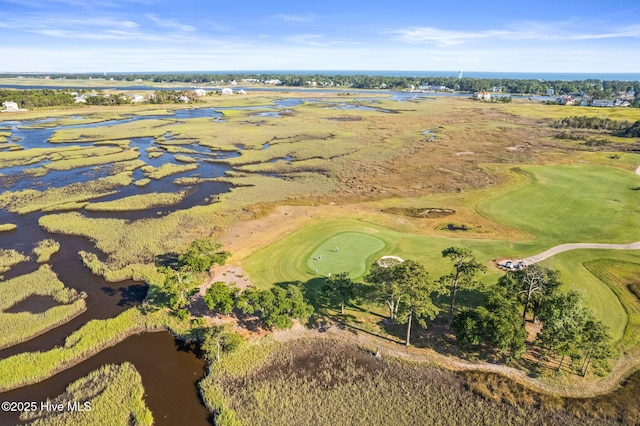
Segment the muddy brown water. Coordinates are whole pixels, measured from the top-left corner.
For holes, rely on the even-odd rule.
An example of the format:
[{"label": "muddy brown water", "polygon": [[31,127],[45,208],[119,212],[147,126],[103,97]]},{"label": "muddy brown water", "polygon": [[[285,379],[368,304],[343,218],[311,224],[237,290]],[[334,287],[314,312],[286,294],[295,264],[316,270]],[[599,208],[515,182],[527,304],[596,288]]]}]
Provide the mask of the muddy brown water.
[{"label": "muddy brown water", "polygon": [[[153,414],[154,424],[159,426],[192,425],[210,425],[212,422],[210,414],[202,403],[198,392],[197,383],[203,376],[205,371],[205,361],[197,355],[193,347],[175,339],[167,332],[151,332],[129,337],[119,344],[102,351],[77,365],[39,383],[0,394],[0,401],[34,401],[38,404],[48,398],[53,398],[63,393],[66,387],[72,382],[105,364],[120,364],[124,362],[132,363],[141,376],[145,391],[144,400]],[[17,413],[0,412],[0,425],[10,425],[20,423]]]}]

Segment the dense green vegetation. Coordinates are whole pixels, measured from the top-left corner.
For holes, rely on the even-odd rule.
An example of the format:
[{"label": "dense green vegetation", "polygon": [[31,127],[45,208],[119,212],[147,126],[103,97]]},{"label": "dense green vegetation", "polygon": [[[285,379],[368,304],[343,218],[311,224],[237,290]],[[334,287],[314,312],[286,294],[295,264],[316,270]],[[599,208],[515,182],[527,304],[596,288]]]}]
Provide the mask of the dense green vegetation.
[{"label": "dense green vegetation", "polygon": [[[485,91],[497,87],[508,93],[545,94],[548,89],[554,89],[555,94],[578,94],[583,93],[598,98],[615,96],[620,92],[634,91],[640,94],[640,82],[590,79],[581,81],[524,79],[505,79],[441,77],[420,77],[410,76],[358,75],[299,74],[291,73],[262,73],[258,74],[246,73],[176,73],[115,73],[108,76],[116,80],[133,82],[140,80],[143,84],[153,82],[184,83],[188,84],[199,83],[224,84],[234,80],[239,83],[246,79],[250,84],[276,80],[282,85],[296,87],[309,85],[313,82],[319,87],[355,88],[364,89],[406,89],[411,86],[418,87],[423,85],[434,86],[464,91]],[[50,78],[81,79],[103,79],[103,74],[51,74]],[[15,77],[15,74],[0,74],[2,78]]]},{"label": "dense green vegetation", "polygon": [[48,89],[38,90],[24,90],[0,89],[0,104],[4,102],[11,101],[16,102],[20,108],[27,109],[31,109],[37,107],[49,107],[54,106],[73,105],[75,102],[74,97],[68,90],[52,90]]}]

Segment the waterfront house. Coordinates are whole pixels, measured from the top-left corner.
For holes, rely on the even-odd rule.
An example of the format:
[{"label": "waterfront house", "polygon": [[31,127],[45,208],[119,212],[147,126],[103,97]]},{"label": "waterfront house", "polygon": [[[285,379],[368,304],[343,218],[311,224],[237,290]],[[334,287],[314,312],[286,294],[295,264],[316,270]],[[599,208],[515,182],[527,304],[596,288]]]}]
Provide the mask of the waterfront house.
[{"label": "waterfront house", "polygon": [[612,107],[614,106],[614,102],[613,100],[603,99],[594,99],[591,104],[592,106],[597,107]]},{"label": "waterfront house", "polygon": [[231,88],[223,88],[221,92],[222,95],[232,95],[233,93],[233,92]]},{"label": "waterfront house", "polygon": [[474,93],[474,98],[478,100],[486,101],[490,101],[491,99],[491,95],[489,92],[485,91],[480,91],[482,92],[478,92]]},{"label": "waterfront house", "polygon": [[195,95],[201,97],[206,96],[206,91],[203,89],[197,89],[195,90],[194,91]]},{"label": "waterfront house", "polygon": [[569,95],[564,95],[556,99],[556,102],[560,105],[575,105],[576,103],[576,99]]},{"label": "waterfront house", "polygon": [[16,102],[8,101],[7,102],[3,102],[2,105],[6,113],[7,112],[15,112],[19,111],[18,105]]},{"label": "waterfront house", "polygon": [[627,107],[631,106],[631,104],[627,99],[623,98],[619,98],[614,101],[614,106],[619,107]]}]

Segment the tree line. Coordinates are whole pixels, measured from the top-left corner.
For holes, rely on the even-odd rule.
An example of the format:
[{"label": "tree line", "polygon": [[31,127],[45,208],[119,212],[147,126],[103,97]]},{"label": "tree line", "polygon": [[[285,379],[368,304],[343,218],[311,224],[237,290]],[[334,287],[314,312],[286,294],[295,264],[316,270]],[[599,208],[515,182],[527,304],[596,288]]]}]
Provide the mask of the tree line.
[{"label": "tree line", "polygon": [[[361,283],[355,282],[346,271],[319,278],[323,283],[321,290],[344,317],[345,307],[360,303],[375,303],[386,307],[389,324],[405,325],[404,342],[409,347],[416,324],[424,329],[442,312],[460,347],[464,350],[484,349],[506,359],[519,359],[526,350],[527,333],[525,325],[528,321],[541,323],[541,327],[535,338],[535,345],[542,349],[543,356],[554,355],[561,358],[557,369],[565,365],[565,358],[571,359],[572,368],[585,375],[594,363],[602,369],[612,352],[607,327],[583,304],[582,297],[576,292],[562,292],[559,272],[535,265],[507,272],[495,284],[487,288],[479,282],[478,276],[486,271],[486,267],[479,263],[470,248],[450,247],[442,251],[442,256],[451,263],[451,272],[433,280],[424,265],[412,260],[390,259],[373,263]],[[241,322],[250,318],[266,329],[289,329],[296,320],[306,322],[315,313],[304,284],[300,282],[286,283],[266,289],[249,288],[242,291],[232,284],[214,282],[205,292],[204,301],[208,309],[215,314],[228,315],[234,314]],[[197,291],[212,266],[224,264],[229,255],[218,243],[210,239],[195,240],[183,253],[164,258],[158,268],[165,277],[156,302],[182,318],[189,317],[191,296]],[[200,337],[211,360],[219,359],[221,353],[235,349],[241,342],[240,336],[227,325],[203,329]],[[458,295],[461,290],[476,290],[481,301],[475,306],[458,307]]]},{"label": "tree line", "polygon": [[[345,305],[357,301],[377,302],[386,306],[388,322],[406,325],[405,344],[409,346],[414,322],[425,328],[442,310],[442,295],[447,295],[446,319],[462,349],[483,348],[507,359],[519,359],[526,350],[527,332],[525,326],[527,320],[543,324],[533,343],[543,349],[543,357],[552,354],[560,357],[559,370],[568,356],[584,376],[593,363],[603,368],[612,351],[607,328],[583,303],[581,296],[575,292],[560,292],[560,272],[534,265],[519,270],[509,271],[487,290],[477,280],[477,275],[486,271],[486,267],[478,262],[472,252],[468,248],[450,247],[442,251],[442,256],[452,263],[452,272],[432,281],[424,266],[412,260],[382,264],[374,263],[364,278],[365,284],[354,283],[345,272],[327,277],[325,289],[339,304],[343,315]],[[479,306],[457,309],[457,294],[462,289],[474,289],[481,294],[483,301]]]},{"label": "tree line", "polygon": [[[533,94],[546,94],[548,90],[553,89],[555,95],[568,94],[586,95],[596,98],[615,98],[621,93],[635,92],[640,95],[640,82],[636,81],[603,80],[591,79],[570,81],[562,80],[518,79],[510,78],[476,78],[399,76],[347,75],[335,74],[257,73],[115,73],[108,76],[114,80],[160,82],[195,84],[223,84],[235,81],[241,84],[243,79],[261,82],[279,80],[282,85],[294,87],[305,86],[312,82],[321,87],[337,87],[367,89],[386,89],[405,90],[411,87],[430,86],[444,86],[452,90],[469,92],[486,91],[497,88],[506,93]],[[106,78],[103,74],[48,74],[51,78],[82,79]],[[16,74],[0,74],[0,78],[16,77]]]},{"label": "tree line", "polygon": [[[30,89],[26,90],[4,89],[0,89],[0,103],[9,101],[16,102],[20,108],[27,109],[60,106],[71,106],[80,107],[84,105],[102,105],[106,106],[123,105],[131,104],[132,100],[130,96],[123,93],[106,93],[101,90],[96,91],[84,89],[72,91],[68,89]],[[186,97],[191,103],[199,101],[198,97],[194,95],[192,91],[184,90],[159,90],[148,94],[142,102],[150,104],[168,104],[183,103]],[[82,96],[83,102],[75,102],[78,96]]]},{"label": "tree line", "polygon": [[67,91],[53,90],[46,89],[38,90],[24,90],[0,89],[0,103],[7,102],[13,102],[17,103],[19,108],[30,109],[40,107],[46,107],[72,105],[75,103],[74,96]]},{"label": "tree line", "polygon": [[617,136],[626,137],[640,137],[640,120],[633,122],[619,120],[615,120],[607,118],[582,116],[573,116],[560,119],[552,123],[552,127],[562,129],[568,128],[597,130],[610,132]]}]

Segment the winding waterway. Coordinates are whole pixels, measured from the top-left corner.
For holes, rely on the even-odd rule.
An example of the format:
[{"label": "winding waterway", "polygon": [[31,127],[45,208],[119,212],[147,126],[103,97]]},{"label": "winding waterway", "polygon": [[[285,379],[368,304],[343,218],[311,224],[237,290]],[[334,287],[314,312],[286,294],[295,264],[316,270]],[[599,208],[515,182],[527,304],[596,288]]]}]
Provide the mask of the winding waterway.
[{"label": "winding waterway", "polygon": [[[178,341],[164,331],[133,336],[42,382],[1,394],[2,400],[17,401],[43,401],[61,394],[70,383],[107,363],[131,362],[140,373],[145,389],[145,400],[154,415],[155,424],[162,425],[186,424],[195,425],[211,423],[210,415],[200,400],[197,383],[205,373],[205,363],[193,348]],[[14,249],[28,255],[39,241],[51,238],[60,243],[60,251],[53,255],[49,263],[65,286],[87,294],[85,311],[64,324],[49,330],[27,341],[0,350],[0,360],[23,352],[46,351],[63,344],[67,336],[91,320],[112,318],[125,310],[142,302],[148,290],[145,284],[129,280],[110,284],[101,277],[94,275],[84,266],[77,253],[82,250],[95,253],[104,258],[87,238],[49,233],[38,226],[38,219],[47,213],[38,212],[19,214],[2,209],[0,213],[0,223],[14,223],[18,230],[0,233],[0,249]],[[231,167],[219,162],[205,160],[227,157],[234,154],[213,151],[208,148],[193,144],[187,147],[193,152],[180,155],[192,157],[198,165],[198,169],[153,180],[141,188],[133,185],[117,188],[115,193],[91,201],[110,201],[137,194],[156,192],[177,192],[186,190],[186,196],[178,203],[169,206],[129,212],[98,212],[80,211],[85,217],[112,217],[130,220],[151,218],[211,202],[211,197],[229,191],[231,184],[206,181],[198,184],[183,186],[174,183],[175,178],[198,177],[207,178],[223,176]],[[88,182],[112,174],[111,166],[82,167],[67,171],[50,171],[39,178],[23,171],[46,163],[41,163],[0,169],[0,189],[14,191],[63,187],[71,183]],[[10,131],[12,141],[25,149],[52,147],[48,140],[56,130],[67,128],[84,128],[115,125],[138,120],[165,119],[169,116],[134,116],[117,120],[79,125],[36,128],[43,120],[23,122],[2,122],[0,126]],[[149,158],[146,148],[159,146],[153,138],[133,138],[129,146],[137,148],[146,164],[157,167],[163,164],[177,162],[173,154],[165,153],[157,158]],[[170,117],[182,119],[209,117],[215,120],[223,115],[212,108],[178,110]],[[37,297],[31,297],[10,308],[16,311],[37,311],[56,303],[51,299],[47,301]],[[34,271],[38,268],[38,264],[33,260],[19,264],[3,275],[7,279]],[[0,424],[15,424],[19,418],[11,413],[0,413]],[[282,106],[277,103],[272,106],[250,108],[265,112]],[[134,180],[143,179],[143,173],[138,169],[133,172]],[[286,106],[297,104],[287,101]]]}]

